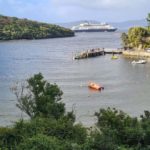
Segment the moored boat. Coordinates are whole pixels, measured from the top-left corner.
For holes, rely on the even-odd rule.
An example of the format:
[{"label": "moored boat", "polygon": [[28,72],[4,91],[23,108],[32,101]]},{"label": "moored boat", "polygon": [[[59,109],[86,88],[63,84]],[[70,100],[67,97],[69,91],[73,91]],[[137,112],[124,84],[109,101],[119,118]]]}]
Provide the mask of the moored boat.
[{"label": "moored boat", "polygon": [[103,90],[104,88],[104,87],[97,84],[93,82],[90,82],[88,85],[89,88],[97,90]]},{"label": "moored boat", "polygon": [[148,62],[145,60],[141,60],[135,61],[136,60],[132,61],[132,64],[144,64]]},{"label": "moored boat", "polygon": [[118,59],[118,56],[114,55],[110,58],[113,59]]}]

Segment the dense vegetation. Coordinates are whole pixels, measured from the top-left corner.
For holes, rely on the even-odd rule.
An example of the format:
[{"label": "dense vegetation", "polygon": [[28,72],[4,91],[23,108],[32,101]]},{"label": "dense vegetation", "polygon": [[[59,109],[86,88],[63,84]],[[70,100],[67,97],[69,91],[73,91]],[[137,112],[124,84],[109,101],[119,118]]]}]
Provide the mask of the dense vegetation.
[{"label": "dense vegetation", "polygon": [[135,49],[139,48],[141,50],[146,48],[150,48],[150,15],[149,13],[147,19],[148,23],[148,27],[133,27],[128,30],[128,33],[123,33],[122,36],[123,47],[126,48],[130,48],[132,49],[137,48]]},{"label": "dense vegetation", "polygon": [[72,36],[74,35],[73,31],[70,30],[59,26],[45,23],[42,23],[25,19],[19,19],[15,17],[9,17],[0,15],[0,40],[5,40],[22,39],[38,39],[47,38],[64,37]]},{"label": "dense vegetation", "polygon": [[150,28],[150,13],[149,13],[146,19],[147,19],[148,25]]},{"label": "dense vegetation", "polygon": [[12,89],[16,96],[18,101],[17,106],[30,117],[29,121],[22,119],[17,122],[11,127],[0,127],[0,149],[3,150],[150,150],[150,112],[147,111],[138,119],[134,117],[131,117],[123,112],[118,110],[109,108],[105,109],[100,109],[100,111],[95,113],[96,118],[97,116],[97,121],[96,125],[92,128],[87,129],[80,124],[75,123],[75,116],[73,112],[66,112],[65,106],[61,101],[62,92],[56,84],[51,84],[45,81],[41,73],[39,73],[27,80],[27,84],[20,87],[18,85],[13,87]]}]

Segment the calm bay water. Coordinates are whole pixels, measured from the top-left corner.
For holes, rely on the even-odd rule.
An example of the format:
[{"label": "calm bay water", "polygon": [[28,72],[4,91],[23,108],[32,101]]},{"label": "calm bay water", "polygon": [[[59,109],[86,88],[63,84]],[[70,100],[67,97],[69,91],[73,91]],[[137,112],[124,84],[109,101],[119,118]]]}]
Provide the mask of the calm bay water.
[{"label": "calm bay water", "polygon": [[[36,73],[42,72],[45,78],[52,83],[57,83],[64,92],[63,101],[66,105],[67,110],[74,108],[77,117],[77,121],[89,126],[96,120],[93,116],[94,112],[99,110],[99,108],[114,107],[121,109],[134,116],[138,116],[143,113],[144,110],[150,110],[150,63],[142,65],[132,65],[130,60],[125,59],[121,57],[117,60],[111,60],[111,56],[109,55],[93,58],[81,60],[72,60],[72,57],[75,52],[93,48],[103,47],[112,48],[121,47],[121,39],[120,41],[121,32],[118,31],[113,33],[78,33],[75,37],[40,40],[24,40],[14,41],[0,42],[0,125],[4,125],[9,124],[21,117],[21,113],[15,105],[16,101],[14,95],[11,93],[10,88],[16,81],[22,81]],[[88,81],[93,81],[101,84],[106,88],[101,92],[92,91],[87,88]]]}]

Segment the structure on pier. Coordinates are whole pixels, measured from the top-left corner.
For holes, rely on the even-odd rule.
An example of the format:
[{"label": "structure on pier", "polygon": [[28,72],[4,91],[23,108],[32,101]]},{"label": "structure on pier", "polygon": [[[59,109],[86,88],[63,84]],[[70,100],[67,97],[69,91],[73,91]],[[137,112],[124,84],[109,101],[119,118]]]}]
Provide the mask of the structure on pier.
[{"label": "structure on pier", "polygon": [[77,52],[73,58],[74,59],[81,59],[93,57],[99,56],[107,54],[113,54],[111,55],[116,54],[122,54],[122,50],[118,49],[114,50],[115,49],[106,49],[102,48],[98,48],[96,49],[92,49],[88,50],[78,53]]},{"label": "structure on pier", "polygon": [[88,50],[75,54],[75,55],[73,59],[82,59],[92,57],[101,56],[99,55],[104,55],[105,53],[103,49],[90,49],[92,50]]}]

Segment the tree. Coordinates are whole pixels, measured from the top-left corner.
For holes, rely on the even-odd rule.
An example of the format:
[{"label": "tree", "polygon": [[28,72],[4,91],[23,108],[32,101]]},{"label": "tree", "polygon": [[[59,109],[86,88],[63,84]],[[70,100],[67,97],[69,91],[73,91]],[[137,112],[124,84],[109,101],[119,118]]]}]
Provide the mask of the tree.
[{"label": "tree", "polygon": [[150,13],[149,13],[146,19],[147,19],[148,25],[148,27],[133,27],[129,29],[127,34],[125,33],[123,33],[121,37],[122,39],[123,47],[126,48],[135,48],[140,50],[144,50],[145,48],[149,48],[150,46],[150,37],[149,39],[150,35]]},{"label": "tree", "polygon": [[24,139],[26,140],[18,146],[17,149],[18,150],[32,150],[30,149],[35,150],[62,150],[67,149],[68,145],[67,147],[67,144],[60,141],[57,138],[53,137],[49,137],[41,134],[37,134],[39,135],[34,136],[31,138]]},{"label": "tree", "polygon": [[[146,112],[144,117],[143,115],[142,118],[142,122],[136,118],[133,118],[128,115],[122,111],[119,111],[115,109],[108,108],[106,109],[99,109],[101,110],[97,113],[95,113],[98,119],[97,126],[100,130],[100,133],[96,132],[94,141],[94,145],[98,147],[102,147],[101,146],[107,147],[106,149],[109,150],[113,149],[116,150],[115,146],[119,147],[122,146],[126,147],[127,148],[133,148],[133,150],[138,150],[136,149],[144,150],[144,148],[148,150],[148,146],[150,145],[149,137],[150,139],[150,130],[149,126],[150,121],[148,121],[150,117],[150,112]],[[109,146],[111,147],[108,148],[108,146]],[[113,147],[114,145],[114,149]]]},{"label": "tree", "polygon": [[69,29],[68,29],[55,25],[33,21],[26,19],[19,19],[19,18],[3,16],[1,14],[0,19],[0,40],[4,40],[21,39],[41,39],[46,38],[63,37],[74,36],[74,32]]},{"label": "tree", "polygon": [[129,47],[128,46],[128,35],[126,33],[122,33],[121,37],[123,46],[125,48]]},{"label": "tree", "polygon": [[132,27],[134,28],[130,28],[128,32],[128,44],[130,47],[137,48],[141,46],[143,47],[141,48],[145,48],[147,44],[145,41],[145,39],[148,35],[148,30],[146,28],[140,27]]},{"label": "tree", "polygon": [[36,74],[32,77],[27,80],[27,84],[25,85],[21,85],[21,89],[17,86],[12,88],[12,89],[16,96],[18,101],[17,106],[20,110],[24,112],[31,118],[42,116],[43,117],[52,117],[56,119],[57,119],[64,115],[65,111],[65,104],[61,102],[60,101],[63,93],[56,84],[51,84],[46,81],[43,79],[43,75],[40,73],[38,74]]},{"label": "tree", "polygon": [[149,27],[150,25],[150,13],[148,13],[148,15],[146,19],[147,19],[148,25]]}]

